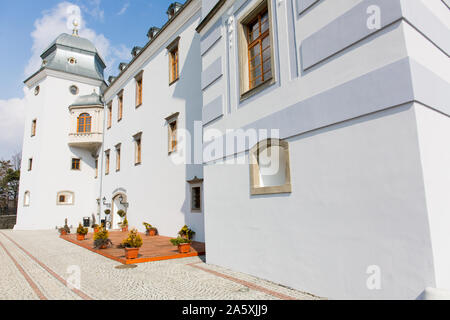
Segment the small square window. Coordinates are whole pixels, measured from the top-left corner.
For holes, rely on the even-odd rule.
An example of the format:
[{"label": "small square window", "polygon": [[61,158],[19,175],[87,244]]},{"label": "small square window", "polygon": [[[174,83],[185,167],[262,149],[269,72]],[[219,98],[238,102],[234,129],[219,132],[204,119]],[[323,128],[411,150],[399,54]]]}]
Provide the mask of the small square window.
[{"label": "small square window", "polygon": [[201,187],[197,186],[199,187],[192,187],[191,192],[192,197],[191,202],[191,207],[192,211],[201,211]]},{"label": "small square window", "polygon": [[61,191],[63,192],[58,192],[57,197],[57,205],[73,205],[74,203],[74,193],[69,191]]},{"label": "small square window", "polygon": [[81,160],[76,158],[73,158],[72,161],[72,170],[80,170],[81,168]]}]

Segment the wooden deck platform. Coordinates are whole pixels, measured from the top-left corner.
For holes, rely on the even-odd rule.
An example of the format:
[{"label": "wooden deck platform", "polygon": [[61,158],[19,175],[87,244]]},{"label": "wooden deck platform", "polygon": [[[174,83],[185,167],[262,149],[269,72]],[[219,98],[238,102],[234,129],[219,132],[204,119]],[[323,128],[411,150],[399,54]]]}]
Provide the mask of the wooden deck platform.
[{"label": "wooden deck platform", "polygon": [[110,237],[109,237],[113,244],[111,248],[99,250],[93,249],[93,233],[89,233],[84,241],[78,241],[76,234],[61,236],[61,238],[65,240],[103,256],[126,265],[156,261],[175,259],[197,256],[205,255],[205,244],[200,242],[193,242],[191,245],[191,252],[187,254],[180,254],[177,247],[173,246],[170,242],[170,237],[159,236],[151,237],[141,234],[143,241],[143,245],[140,249],[138,258],[127,260],[125,257],[125,250],[117,247],[128,234],[127,232],[114,231],[110,231]]}]

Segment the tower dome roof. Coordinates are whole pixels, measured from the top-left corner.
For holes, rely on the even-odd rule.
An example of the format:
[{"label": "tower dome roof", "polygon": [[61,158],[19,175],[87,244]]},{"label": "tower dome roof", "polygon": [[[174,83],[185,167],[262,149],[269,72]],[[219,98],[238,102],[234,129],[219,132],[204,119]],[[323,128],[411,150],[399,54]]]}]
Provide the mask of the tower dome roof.
[{"label": "tower dome roof", "polygon": [[92,43],[92,42],[85,38],[80,37],[76,35],[71,35],[64,33],[62,33],[50,44],[48,48],[44,51],[43,56],[46,54],[49,49],[56,45],[63,46],[69,48],[76,49],[93,53],[97,53],[97,51],[95,47]]},{"label": "tower dome roof", "polygon": [[41,70],[46,69],[54,70],[99,80],[104,80],[104,70],[106,66],[92,42],[75,34],[71,35],[63,33],[56,38],[44,52],[41,56],[42,60]]}]

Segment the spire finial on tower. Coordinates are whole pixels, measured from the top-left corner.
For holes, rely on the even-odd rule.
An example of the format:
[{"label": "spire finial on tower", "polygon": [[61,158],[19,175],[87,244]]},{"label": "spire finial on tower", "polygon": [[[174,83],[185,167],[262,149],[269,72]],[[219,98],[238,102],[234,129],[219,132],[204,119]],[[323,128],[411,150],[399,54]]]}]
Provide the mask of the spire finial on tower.
[{"label": "spire finial on tower", "polygon": [[73,36],[78,36],[78,30],[79,24],[78,20],[74,19],[73,22],[74,29],[73,30]]}]

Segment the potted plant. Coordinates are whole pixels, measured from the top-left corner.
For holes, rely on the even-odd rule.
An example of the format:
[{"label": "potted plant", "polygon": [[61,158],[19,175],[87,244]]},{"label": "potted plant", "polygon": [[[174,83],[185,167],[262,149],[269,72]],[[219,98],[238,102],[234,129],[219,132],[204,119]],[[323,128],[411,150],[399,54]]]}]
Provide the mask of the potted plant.
[{"label": "potted plant", "polygon": [[189,239],[180,237],[176,239],[171,239],[170,241],[174,246],[178,246],[178,249],[179,253],[184,254],[189,253],[190,251],[192,241]]},{"label": "potted plant", "polygon": [[63,236],[69,234],[70,234],[70,229],[67,222],[67,218],[65,219],[65,223],[64,227],[58,229],[59,232],[61,236]]},{"label": "potted plant", "polygon": [[185,225],[178,233],[181,238],[186,238],[184,239],[192,240],[192,239],[195,234],[195,232],[189,228],[189,227]]},{"label": "potted plant", "polygon": [[149,236],[156,236],[157,232],[157,229],[148,223],[144,222],[143,225],[145,226],[146,230],[146,235]]},{"label": "potted plant", "polygon": [[82,241],[85,240],[85,237],[88,232],[88,228],[84,228],[80,222],[78,229],[77,227],[77,239],[78,241]]},{"label": "potted plant", "polygon": [[126,217],[123,221],[124,222],[122,222],[119,224],[122,230],[122,232],[128,232],[128,221]]},{"label": "potted plant", "polygon": [[111,246],[112,246],[112,243],[110,239],[109,238],[109,233],[106,229],[100,228],[99,227],[99,231],[94,235],[94,249],[106,249]]},{"label": "potted plant", "polygon": [[142,248],[143,242],[142,238],[139,234],[137,229],[136,229],[131,230],[131,231],[126,239],[124,239],[121,245],[125,250],[125,253],[126,259],[136,259],[138,256],[139,250],[141,246]]}]

